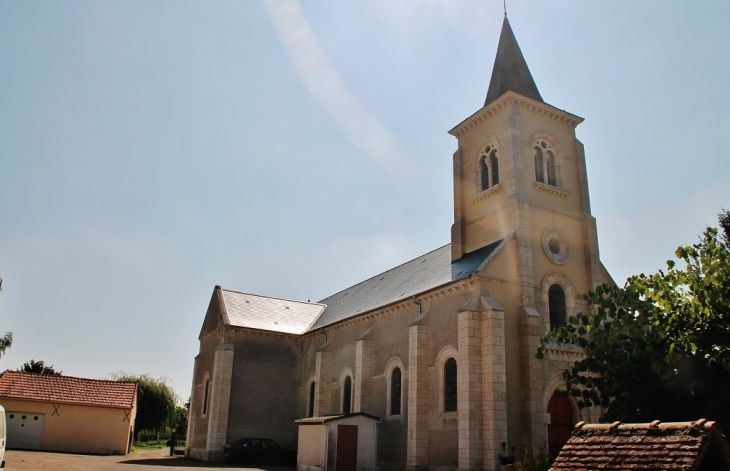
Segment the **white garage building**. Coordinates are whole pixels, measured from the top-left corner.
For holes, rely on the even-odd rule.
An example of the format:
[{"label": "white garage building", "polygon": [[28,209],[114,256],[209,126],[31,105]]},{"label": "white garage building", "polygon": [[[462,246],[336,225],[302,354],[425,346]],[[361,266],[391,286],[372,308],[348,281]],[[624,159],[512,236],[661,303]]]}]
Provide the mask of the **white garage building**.
[{"label": "white garage building", "polygon": [[99,454],[126,454],[129,450],[130,437],[132,433],[136,411],[137,383],[90,379],[67,376],[54,376],[5,371],[0,378],[0,404],[4,406],[6,412],[7,448]]}]

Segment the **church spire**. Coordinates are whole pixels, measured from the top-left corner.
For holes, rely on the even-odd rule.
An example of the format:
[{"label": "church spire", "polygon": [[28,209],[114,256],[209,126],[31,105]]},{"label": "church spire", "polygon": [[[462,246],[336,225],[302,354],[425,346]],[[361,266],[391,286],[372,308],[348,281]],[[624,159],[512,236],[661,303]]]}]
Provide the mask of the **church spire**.
[{"label": "church spire", "polygon": [[518,44],[507,17],[505,9],[505,17],[503,23],[490,83],[485,102],[485,106],[492,102],[507,91],[512,91],[541,102],[543,101]]}]

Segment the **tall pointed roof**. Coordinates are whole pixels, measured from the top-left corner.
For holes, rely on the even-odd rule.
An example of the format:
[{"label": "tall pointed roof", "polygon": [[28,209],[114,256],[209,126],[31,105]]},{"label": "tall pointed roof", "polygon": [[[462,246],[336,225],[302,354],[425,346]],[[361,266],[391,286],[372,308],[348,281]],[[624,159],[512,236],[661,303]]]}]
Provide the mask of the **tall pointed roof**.
[{"label": "tall pointed roof", "polygon": [[544,103],[525,60],[509,22],[505,15],[490,83],[485,102],[485,106],[492,102],[507,91],[512,91]]}]

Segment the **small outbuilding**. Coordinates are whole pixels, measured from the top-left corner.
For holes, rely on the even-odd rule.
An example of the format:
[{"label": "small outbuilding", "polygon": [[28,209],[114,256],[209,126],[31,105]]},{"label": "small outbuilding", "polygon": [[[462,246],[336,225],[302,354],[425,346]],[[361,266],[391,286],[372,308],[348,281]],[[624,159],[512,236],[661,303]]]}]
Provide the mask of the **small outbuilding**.
[{"label": "small outbuilding", "polygon": [[695,422],[665,423],[657,421],[647,424],[624,424],[617,422],[610,424],[596,424],[586,425],[584,421],[577,424],[572,435],[560,452],[551,469],[555,471],[619,470],[648,470],[709,471],[730,470],[730,446],[715,422],[701,419]]},{"label": "small outbuilding", "polygon": [[300,419],[295,422],[299,425],[298,440],[298,448],[297,471],[359,471],[374,470],[377,462],[377,424],[381,419],[364,413],[350,413]]},{"label": "small outbuilding", "polygon": [[6,414],[8,448],[99,454],[128,454],[136,413],[137,383],[90,379],[67,376],[55,376],[6,371],[0,378],[0,404],[4,406]]}]

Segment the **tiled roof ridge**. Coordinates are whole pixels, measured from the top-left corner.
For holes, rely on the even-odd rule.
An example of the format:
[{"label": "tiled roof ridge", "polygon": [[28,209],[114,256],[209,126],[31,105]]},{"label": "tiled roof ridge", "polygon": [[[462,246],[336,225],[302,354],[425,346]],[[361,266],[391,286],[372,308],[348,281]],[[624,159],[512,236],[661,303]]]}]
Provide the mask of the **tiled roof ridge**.
[{"label": "tiled roof ridge", "polygon": [[291,302],[308,305],[314,305],[326,307],[326,305],[320,302],[316,302],[304,301],[287,298],[280,297],[276,296],[251,293],[234,290],[221,287],[221,290],[233,293],[258,297]]},{"label": "tiled roof ridge", "polygon": [[627,431],[650,430],[675,430],[698,429],[703,428],[709,430],[716,426],[716,421],[709,421],[705,419],[700,419],[696,421],[676,422],[663,422],[656,420],[649,423],[628,423],[614,422],[610,424],[606,423],[602,424],[587,424],[583,422],[577,423],[573,433],[597,431]]},{"label": "tiled roof ridge", "polygon": [[326,305],[323,301],[327,299],[331,298],[343,292],[363,284],[380,276],[384,275],[408,264],[411,263],[420,258],[426,256],[444,248],[450,245],[450,243],[441,246],[427,252],[423,253],[389,269],[374,275],[353,285],[348,286],[337,292],[333,293],[317,302]]},{"label": "tiled roof ridge", "polygon": [[99,382],[119,384],[136,384],[140,381],[119,381],[111,379],[100,379],[81,377],[69,375],[61,374],[57,375],[33,373],[14,370],[6,370],[0,374],[1,377],[7,374],[13,374],[37,377],[41,377],[47,379],[73,379],[91,382]]}]

